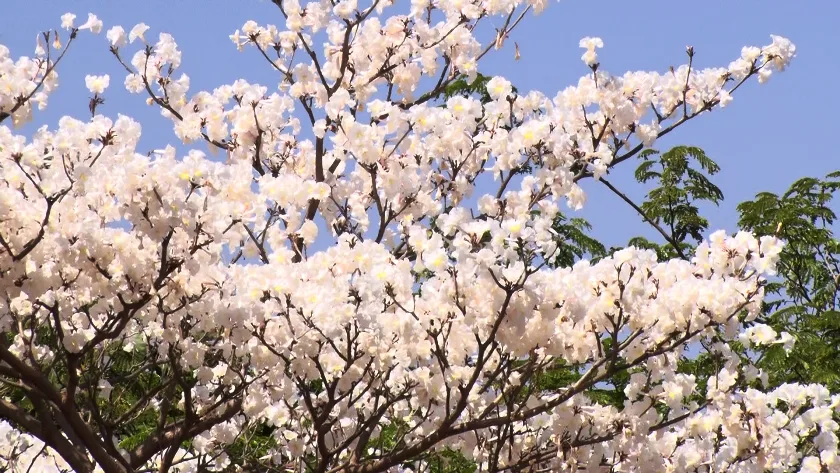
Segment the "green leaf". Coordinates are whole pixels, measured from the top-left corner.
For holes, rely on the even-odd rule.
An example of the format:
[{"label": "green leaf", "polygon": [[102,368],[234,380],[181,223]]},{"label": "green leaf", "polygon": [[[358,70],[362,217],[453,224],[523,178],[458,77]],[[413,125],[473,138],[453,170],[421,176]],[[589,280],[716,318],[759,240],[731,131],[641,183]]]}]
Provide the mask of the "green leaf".
[{"label": "green leaf", "polygon": [[[631,240],[631,245],[657,250],[659,257],[674,257],[691,250],[692,244],[686,240],[690,237],[696,243],[700,242],[709,225],[708,220],[700,215],[699,207],[695,204],[703,201],[717,205],[724,199],[722,191],[708,178],[720,171],[720,167],[699,148],[687,146],[677,146],[662,154],[655,150],[648,149],[638,154],[641,161],[635,172],[635,179],[642,184],[654,182],[656,187],[649,190],[645,199],[639,206],[647,217],[664,232],[668,234],[670,241],[659,244],[639,239]],[[672,242],[678,246],[680,251],[673,247]]]}]

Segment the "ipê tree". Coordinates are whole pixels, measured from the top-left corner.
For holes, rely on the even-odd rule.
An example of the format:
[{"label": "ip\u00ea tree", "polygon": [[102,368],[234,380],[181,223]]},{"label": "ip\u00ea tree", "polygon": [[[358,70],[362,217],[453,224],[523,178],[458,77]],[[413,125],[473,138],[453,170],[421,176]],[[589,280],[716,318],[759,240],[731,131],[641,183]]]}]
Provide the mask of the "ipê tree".
[{"label": "ip\u00ea tree", "polygon": [[[581,40],[588,74],[552,99],[538,92],[522,94],[499,76],[483,83],[484,98],[445,94],[457,80],[477,78],[479,60],[500,44],[540,2],[415,2],[407,15],[378,0],[369,5],[275,0],[285,26],[246,24],[230,37],[238,48],[254,48],[276,72],[280,92],[241,80],[208,92],[189,92],[189,77],[178,72],[181,54],[172,36],[162,33],[154,41],[145,24],[107,30],[112,55],[128,72],[124,84],[171,119],[177,138],[221,151],[218,159],[193,149],[180,159],[172,146],[147,156],[136,152],[140,125],[125,115],[114,119],[97,113],[111,80],[106,76],[88,76],[91,119],[62,118],[57,127],[18,137],[6,124],[26,122],[56,87],[57,67],[79,35],[104,29],[93,14],[79,27],[70,13],[61,19],[70,36],[62,47],[58,32],[39,36],[35,57],[13,60],[0,48],[0,313],[1,467],[18,471],[281,471],[322,472],[439,471],[445,459],[466,459],[482,471],[542,471],[586,468],[590,471],[780,471],[833,466],[837,425],[830,418],[840,399],[821,386],[791,384],[764,392],[750,362],[726,344],[742,335],[759,344],[778,343],[761,325],[743,326],[760,312],[765,274],[771,273],[782,246],[774,237],[716,236],[688,258],[657,262],[654,251],[628,248],[592,263],[553,268],[559,257],[570,258],[555,219],[564,200],[575,209],[584,204],[581,180],[600,178],[688,120],[727,103],[742,84],[784,69],[796,52],[789,40],[774,36],[769,46],[748,48],[726,68],[697,70],[689,47],[687,64],[667,71],[609,75],[597,61],[598,37]],[[722,363],[702,390],[673,367],[694,341],[701,341]],[[627,378],[623,404],[587,394],[619,373]],[[494,15],[503,21],[493,37],[481,39],[476,24]],[[817,453],[804,459],[797,447],[812,444]],[[575,376],[552,377],[560,365]]]}]

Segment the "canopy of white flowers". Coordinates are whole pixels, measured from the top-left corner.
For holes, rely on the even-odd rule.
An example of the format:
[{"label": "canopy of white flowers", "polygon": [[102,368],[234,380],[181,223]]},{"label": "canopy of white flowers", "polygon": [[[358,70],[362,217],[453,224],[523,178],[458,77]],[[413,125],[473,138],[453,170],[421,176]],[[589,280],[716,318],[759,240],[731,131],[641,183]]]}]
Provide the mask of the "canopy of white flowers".
[{"label": "canopy of white flowers", "polygon": [[[66,118],[22,137],[6,125],[27,123],[58,86],[57,66],[78,37],[105,29],[94,14],[78,27],[72,14],[62,17],[64,31],[40,36],[34,56],[15,59],[0,45],[0,332],[0,390],[0,458],[15,471],[217,471],[230,467],[229,446],[259,426],[271,440],[259,460],[265,471],[366,472],[424,470],[433,452],[456,451],[485,471],[836,471],[838,397],[819,386],[786,385],[766,391],[763,374],[729,344],[790,343],[790,336],[753,322],[782,244],[774,238],[716,232],[689,260],[657,261],[654,253],[629,247],[597,263],[557,269],[548,264],[561,244],[551,226],[562,205],[579,208],[585,203],[580,180],[600,177],[691,118],[730,103],[734,92],[750,79],[766,80],[789,64],[796,50],[789,40],[777,36],[765,47],[747,47],[726,67],[697,70],[689,48],[687,64],[664,72],[607,73],[597,59],[598,37],[580,41],[589,74],[555,94],[514,92],[511,82],[496,76],[486,85],[490,100],[441,94],[458,76],[476,77],[480,59],[504,42],[528,12],[546,7],[543,0],[413,0],[405,15],[385,0],[299,3],[295,0],[274,0],[286,22],[278,26],[248,22],[230,38],[238,49],[252,49],[276,71],[279,85],[262,86],[241,80],[207,91],[190,91],[190,76],[180,72],[181,52],[171,34],[154,34],[143,24],[106,30],[112,55],[126,70],[124,86],[161,110],[179,140],[196,148],[181,157],[173,146],[147,156],[136,151],[141,125],[129,117],[96,114],[112,78],[89,75],[92,118]],[[722,361],[706,387],[674,369],[689,343],[700,341]],[[584,392],[619,372],[631,373],[623,407],[598,403]],[[542,390],[533,380],[555,366],[575,367],[581,375],[562,389]],[[124,426],[151,415],[153,428],[136,442],[126,443]],[[504,21],[495,38],[479,42],[477,24],[494,16]],[[122,406],[136,378],[153,371],[157,380]],[[482,175],[495,181],[494,189],[475,186]]]}]

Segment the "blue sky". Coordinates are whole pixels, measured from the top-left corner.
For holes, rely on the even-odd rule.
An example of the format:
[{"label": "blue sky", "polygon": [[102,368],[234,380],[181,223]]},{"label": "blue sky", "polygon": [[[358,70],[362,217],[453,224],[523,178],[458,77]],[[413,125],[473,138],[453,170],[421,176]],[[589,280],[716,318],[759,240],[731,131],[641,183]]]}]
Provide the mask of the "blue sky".
[{"label": "blue sky", "polygon": [[[723,190],[727,201],[709,214],[713,229],[736,230],[735,205],[761,191],[781,192],[798,177],[821,175],[840,168],[835,117],[840,105],[835,84],[840,76],[840,63],[831,52],[840,42],[837,20],[840,16],[840,2],[828,0],[810,1],[753,0],[692,2],[668,0],[606,0],[599,2],[552,1],[540,16],[529,15],[502,50],[490,55],[480,66],[485,74],[506,76],[522,91],[537,89],[551,96],[588,72],[580,59],[579,38],[600,35],[606,46],[598,53],[602,68],[617,74],[630,70],[664,70],[686,62],[685,45],[694,45],[696,66],[725,66],[739,55],[742,45],[768,45],[770,33],[787,36],[797,44],[797,57],[789,70],[763,85],[753,82],[739,90],[731,106],[697,118],[655,145],[662,150],[679,143],[700,146],[723,167],[715,181]],[[14,57],[32,54],[36,32],[60,27],[60,15],[70,10],[78,15],[77,24],[84,21],[89,10],[105,21],[105,30],[118,23],[127,29],[141,21],[151,26],[150,39],[162,30],[173,34],[184,54],[182,68],[192,79],[191,91],[211,88],[241,78],[271,86],[277,82],[276,76],[252,48],[239,53],[227,37],[247,20],[283,25],[282,16],[268,0],[23,1],[6,0],[0,20],[0,43],[10,48]],[[133,116],[144,126],[140,153],[176,142],[171,125],[139,96],[130,96],[121,85],[125,75],[108,51],[104,32],[98,36],[83,34],[59,69],[61,88],[50,97],[50,108],[36,115],[34,126],[56,126],[61,115],[87,116],[87,91],[84,86],[84,74],[110,74],[113,80],[101,112],[115,117],[118,112]],[[595,224],[595,234],[608,244],[622,244],[635,234],[656,235],[641,223],[641,218],[604,187],[587,181],[588,203],[578,214]],[[633,162],[613,171],[611,181],[639,202],[646,189],[632,181]],[[514,62],[513,41],[520,45],[521,59]]]}]

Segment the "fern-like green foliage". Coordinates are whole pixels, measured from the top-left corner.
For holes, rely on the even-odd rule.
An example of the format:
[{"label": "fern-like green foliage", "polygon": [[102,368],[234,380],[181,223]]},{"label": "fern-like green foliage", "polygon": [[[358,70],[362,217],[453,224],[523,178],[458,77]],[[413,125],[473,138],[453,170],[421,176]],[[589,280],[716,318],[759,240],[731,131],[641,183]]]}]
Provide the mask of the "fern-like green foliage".
[{"label": "fern-like green foliage", "polygon": [[684,256],[694,245],[688,241],[689,236],[697,244],[703,239],[703,234],[708,228],[708,220],[701,215],[697,204],[703,202],[711,203],[717,205],[723,200],[723,192],[709,179],[720,170],[718,164],[706,155],[701,148],[690,146],[677,146],[662,154],[655,150],[649,149],[640,153],[641,164],[636,168],[635,175],[637,181],[644,184],[653,182],[657,185],[648,192],[646,199],[640,206],[645,215],[657,226],[669,235],[669,241],[661,246],[640,237],[631,239],[630,244],[634,246],[656,250],[660,259],[667,259]]},{"label": "fern-like green foliage", "polygon": [[840,243],[833,232],[836,217],[834,196],[840,189],[840,172],[832,172],[822,179],[808,177],[798,180],[784,194],[778,195],[767,192],[759,193],[755,199],[739,205],[740,225],[743,229],[764,235],[776,235],[786,242],[778,267],[778,277],[767,285],[763,322],[768,323],[778,331],[786,331],[794,335],[796,342],[791,353],[787,355],[781,346],[773,346],[762,353],[762,365],[771,375],[772,382],[813,382],[826,384],[835,392],[840,386],[840,311],[838,305],[840,293]]},{"label": "fern-like green foliage", "polygon": [[552,227],[556,234],[558,248],[553,261],[553,267],[568,267],[574,265],[578,261],[587,257],[594,261],[607,256],[607,251],[604,245],[587,233],[593,228],[589,222],[581,218],[570,218],[559,212],[554,221]]},{"label": "fern-like green foliage", "polygon": [[[482,104],[488,103],[492,100],[487,90],[487,84],[492,78],[479,73],[471,82],[468,76],[464,75],[460,76],[445,88],[442,95],[444,100],[457,96],[471,97],[471,96],[479,98]],[[514,88],[514,92],[517,90]]]}]

